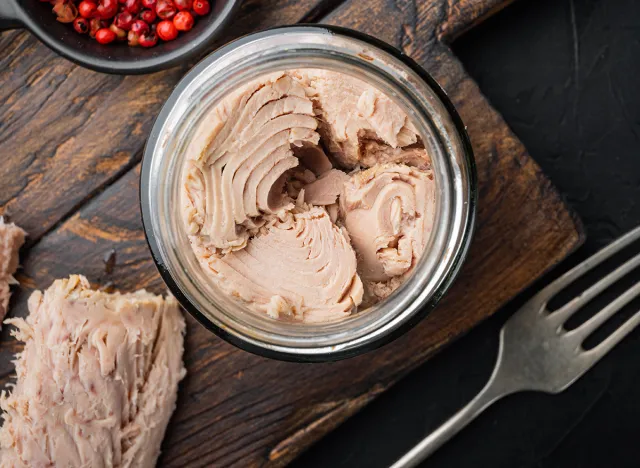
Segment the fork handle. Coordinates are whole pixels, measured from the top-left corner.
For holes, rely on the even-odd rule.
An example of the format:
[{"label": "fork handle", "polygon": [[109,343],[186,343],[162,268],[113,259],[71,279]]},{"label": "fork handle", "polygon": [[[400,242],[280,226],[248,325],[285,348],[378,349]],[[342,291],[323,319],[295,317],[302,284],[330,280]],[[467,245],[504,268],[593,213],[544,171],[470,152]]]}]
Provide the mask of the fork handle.
[{"label": "fork handle", "polygon": [[415,446],[391,466],[391,468],[410,468],[415,467],[436,451],[440,447],[471,422],[485,409],[493,403],[511,392],[503,388],[500,381],[492,378],[485,386],[475,398],[439,427]]}]

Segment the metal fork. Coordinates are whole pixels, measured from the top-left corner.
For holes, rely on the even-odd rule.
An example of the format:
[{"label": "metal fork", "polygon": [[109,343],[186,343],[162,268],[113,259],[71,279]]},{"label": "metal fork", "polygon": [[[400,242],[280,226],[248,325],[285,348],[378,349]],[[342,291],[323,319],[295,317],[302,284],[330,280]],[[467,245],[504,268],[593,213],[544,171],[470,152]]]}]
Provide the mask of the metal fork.
[{"label": "metal fork", "polygon": [[563,326],[567,319],[593,299],[631,271],[640,266],[640,253],[632,258],[556,311],[550,313],[547,308],[549,300],[577,279],[640,238],[640,226],[588,259],[562,276],[538,293],[507,321],[501,330],[498,357],[494,370],[487,384],[472,401],[397,461],[391,468],[404,468],[415,467],[479,415],[483,410],[502,397],[521,391],[539,391],[554,394],[566,389],[604,356],[640,323],[640,310],[597,346],[588,350],[583,349],[582,344],[585,339],[619,310],[640,295],[640,281],[633,286],[577,328],[567,331]]}]

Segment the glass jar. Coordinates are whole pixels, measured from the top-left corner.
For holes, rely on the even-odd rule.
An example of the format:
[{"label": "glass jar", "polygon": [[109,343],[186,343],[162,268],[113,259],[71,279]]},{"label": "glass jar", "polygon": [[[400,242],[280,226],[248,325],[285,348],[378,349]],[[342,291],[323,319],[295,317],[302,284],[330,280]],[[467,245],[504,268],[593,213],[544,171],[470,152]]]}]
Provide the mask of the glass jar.
[{"label": "glass jar", "polygon": [[[399,336],[428,314],[450,286],[466,255],[474,225],[476,197],[476,175],[471,147],[462,122],[445,93],[427,72],[399,51],[371,37],[347,29],[322,26],[294,26],[274,29],[243,37],[212,53],[192,69],[176,87],[159,114],[146,145],[141,175],[140,197],[144,228],[153,257],[165,282],[182,305],[207,328],[226,340],[246,350],[270,357],[298,361],[327,361],[353,356],[378,347]],[[264,74],[294,68],[322,68],[349,74],[374,86],[401,106],[415,125],[431,158],[436,184],[436,208],[435,223],[428,245],[410,277],[388,298],[372,307],[337,322],[313,324],[285,322],[252,311],[220,291],[200,265],[193,252],[180,213],[180,194],[186,147],[206,112],[231,91]]]}]

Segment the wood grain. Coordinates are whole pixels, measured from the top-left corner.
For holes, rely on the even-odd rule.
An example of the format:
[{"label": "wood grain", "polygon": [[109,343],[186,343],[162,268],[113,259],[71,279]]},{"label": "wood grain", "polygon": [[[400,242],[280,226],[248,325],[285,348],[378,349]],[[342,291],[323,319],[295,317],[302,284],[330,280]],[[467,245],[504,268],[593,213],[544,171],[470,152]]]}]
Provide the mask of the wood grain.
[{"label": "wood grain", "polygon": [[[507,2],[489,0],[365,2],[350,0],[324,18],[323,22],[352,27],[386,40],[415,58],[442,83],[467,125],[477,159],[480,192],[477,233],[462,273],[441,305],[411,332],[380,350],[343,362],[313,365],[278,362],[245,353],[219,340],[189,317],[185,360],[189,374],[181,390],[179,404],[166,438],[161,466],[282,466],[445,345],[477,324],[561,259],[581,242],[581,229],[556,192],[499,115],[490,105],[441,39],[451,37]],[[128,148],[122,164],[100,176],[93,174],[75,188],[85,194],[106,189],[52,230],[27,251],[12,314],[24,316],[30,290],[48,286],[53,279],[73,273],[86,274],[91,281],[126,290],[143,287],[159,292],[164,290],[144,242],[137,202],[139,169],[133,144],[124,136],[139,124],[143,139],[154,113],[128,114],[115,128],[119,148]],[[23,166],[27,172],[25,189],[16,181],[8,207],[25,209],[36,198],[51,192],[50,179],[29,181],[43,162],[36,156],[33,164],[1,166],[14,177]],[[61,212],[72,213],[75,201],[62,210],[52,202],[28,228],[42,234],[54,225]],[[0,346],[0,370],[6,382],[12,367],[8,359],[19,348],[4,329]],[[29,141],[28,120],[24,120],[25,134],[1,133],[16,151]],[[91,144],[88,132],[85,137],[74,131],[68,134],[77,149]],[[294,16],[302,18],[324,10],[318,4],[304,13],[299,9]],[[89,153],[85,168],[100,161],[97,150]],[[15,60],[22,60],[29,49],[8,52]],[[43,109],[59,98],[38,98]],[[66,161],[48,153],[53,167]],[[132,169],[111,185],[109,181],[133,165]],[[173,70],[157,80],[174,80]],[[48,145],[59,145],[52,131]],[[42,73],[34,63],[32,74]],[[39,89],[22,92],[26,94],[43,92]],[[76,159],[68,159],[67,164],[80,164]],[[149,95],[150,107],[157,105]],[[5,180],[13,182],[2,170]],[[87,73],[70,66],[77,73]]]},{"label": "wood grain", "polygon": [[467,30],[478,24],[488,17],[496,13],[510,4],[514,0],[483,0],[479,1],[457,0],[448,0],[446,4],[445,20],[440,22],[437,32],[438,39],[444,41],[449,41],[460,35]]}]

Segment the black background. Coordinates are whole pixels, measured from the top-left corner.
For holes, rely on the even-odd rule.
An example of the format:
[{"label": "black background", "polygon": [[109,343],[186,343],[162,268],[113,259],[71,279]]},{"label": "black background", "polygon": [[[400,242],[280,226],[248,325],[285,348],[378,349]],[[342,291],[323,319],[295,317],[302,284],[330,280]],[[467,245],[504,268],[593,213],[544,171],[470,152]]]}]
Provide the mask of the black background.
[{"label": "black background", "polygon": [[[386,467],[468,401],[482,388],[492,369],[497,352],[499,328],[524,300],[573,264],[640,223],[640,0],[519,0],[455,42],[453,48],[486,95],[582,219],[586,227],[587,242],[576,254],[490,319],[428,362],[308,451],[294,463],[293,467]],[[424,463],[424,467],[538,467],[598,467],[611,468],[640,466],[640,332],[639,328],[571,388],[560,395],[521,393],[498,402]],[[635,270],[633,280],[640,280],[640,271]]]}]

